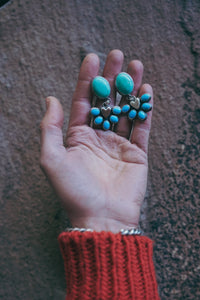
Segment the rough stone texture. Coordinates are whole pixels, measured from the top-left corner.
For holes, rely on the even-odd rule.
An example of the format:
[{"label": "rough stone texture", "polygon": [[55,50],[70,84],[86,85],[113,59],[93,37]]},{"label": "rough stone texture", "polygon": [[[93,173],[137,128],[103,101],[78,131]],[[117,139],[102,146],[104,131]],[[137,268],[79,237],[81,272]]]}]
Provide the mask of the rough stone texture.
[{"label": "rough stone texture", "polygon": [[112,48],[119,48],[125,52],[125,65],[133,58],[142,60],[145,67],[145,80],[153,85],[155,96],[155,106],[149,153],[149,183],[141,220],[142,226],[146,233],[155,240],[155,263],[161,299],[200,299],[199,230],[199,210],[200,122],[200,30],[200,6],[199,1],[133,0],[86,1],[80,0],[64,1],[42,0],[28,1],[16,0],[4,7],[0,12],[0,153],[1,242],[0,298],[8,300],[27,299],[64,299],[65,285],[63,265],[57,241],[57,234],[66,226],[66,216],[39,167],[39,125],[45,110],[44,97],[51,94],[61,99],[65,110],[66,129],[72,95],[81,61],[86,53],[93,51],[100,55],[103,64],[106,55]]}]

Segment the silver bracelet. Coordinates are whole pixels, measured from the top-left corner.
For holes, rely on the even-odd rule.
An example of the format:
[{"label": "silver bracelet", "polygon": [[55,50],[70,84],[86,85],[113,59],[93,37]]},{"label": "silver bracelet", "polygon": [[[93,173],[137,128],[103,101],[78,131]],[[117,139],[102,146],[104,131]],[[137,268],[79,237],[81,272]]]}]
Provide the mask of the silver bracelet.
[{"label": "silver bracelet", "polygon": [[142,233],[141,229],[137,228],[132,228],[128,229],[121,229],[120,232],[122,235],[141,235]]},{"label": "silver bracelet", "polygon": [[[119,232],[123,235],[141,235],[142,233],[141,229],[137,228],[131,228],[127,229],[121,229]],[[83,232],[94,232],[94,230],[92,229],[80,228],[74,227],[76,228],[66,228],[65,231],[70,232],[76,231]]]},{"label": "silver bracelet", "polygon": [[91,232],[95,231],[92,229],[80,228],[74,227],[76,228],[66,228],[65,231],[70,232],[74,231],[85,232]]}]

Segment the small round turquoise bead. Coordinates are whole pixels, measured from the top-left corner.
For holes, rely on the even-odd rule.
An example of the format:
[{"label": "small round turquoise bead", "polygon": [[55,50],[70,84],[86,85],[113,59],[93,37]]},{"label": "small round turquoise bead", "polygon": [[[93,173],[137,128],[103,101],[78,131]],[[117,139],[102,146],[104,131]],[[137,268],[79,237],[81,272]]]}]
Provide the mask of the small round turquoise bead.
[{"label": "small round turquoise bead", "polygon": [[103,121],[103,117],[101,116],[99,116],[95,118],[94,122],[96,125],[100,125]]},{"label": "small round turquoise bead", "polygon": [[144,103],[141,105],[141,109],[145,112],[147,112],[151,110],[152,109],[152,105],[149,103]]},{"label": "small round turquoise bead", "polygon": [[110,122],[107,120],[106,119],[103,123],[103,129],[105,130],[109,130],[110,128]]},{"label": "small round turquoise bead", "polygon": [[104,78],[104,77],[98,76],[94,78],[92,82],[92,87],[93,91],[97,97],[102,99],[107,98],[110,94],[111,89],[110,86],[109,82]]},{"label": "small round turquoise bead", "polygon": [[143,111],[142,110],[138,112],[138,118],[141,120],[145,120],[147,118],[147,114]]},{"label": "small round turquoise bead", "polygon": [[126,95],[130,94],[133,90],[134,84],[132,77],[128,74],[124,72],[122,72],[118,74],[116,78],[115,84],[118,91],[121,95]]},{"label": "small round turquoise bead", "polygon": [[129,119],[132,120],[136,118],[137,112],[137,111],[133,109],[133,110],[130,111],[128,115]]},{"label": "small round turquoise bead", "polygon": [[130,109],[130,105],[127,104],[122,107],[122,111],[123,113],[127,113]]},{"label": "small round turquoise bead", "polygon": [[118,106],[114,106],[113,109],[113,114],[118,115],[121,113],[121,108]]},{"label": "small round turquoise bead", "polygon": [[91,114],[94,116],[98,116],[100,113],[100,109],[96,107],[93,107],[91,110]]},{"label": "small round turquoise bead", "polygon": [[143,94],[140,98],[141,102],[146,102],[150,101],[151,97],[151,95],[147,93],[145,94]]},{"label": "small round turquoise bead", "polygon": [[115,124],[118,123],[119,120],[117,116],[113,115],[110,116],[110,121]]}]

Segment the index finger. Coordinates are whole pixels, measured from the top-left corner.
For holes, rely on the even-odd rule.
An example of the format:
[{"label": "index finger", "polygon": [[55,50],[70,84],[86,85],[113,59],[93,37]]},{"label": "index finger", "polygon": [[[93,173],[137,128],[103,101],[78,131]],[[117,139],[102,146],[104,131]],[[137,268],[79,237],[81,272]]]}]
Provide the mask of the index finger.
[{"label": "index finger", "polygon": [[91,105],[91,83],[92,79],[98,75],[99,67],[99,59],[97,55],[92,53],[86,56],[81,66],[78,79],[77,85],[72,100],[71,112],[70,116],[69,127],[79,126],[80,125],[89,124],[89,116],[88,112],[90,111]]}]

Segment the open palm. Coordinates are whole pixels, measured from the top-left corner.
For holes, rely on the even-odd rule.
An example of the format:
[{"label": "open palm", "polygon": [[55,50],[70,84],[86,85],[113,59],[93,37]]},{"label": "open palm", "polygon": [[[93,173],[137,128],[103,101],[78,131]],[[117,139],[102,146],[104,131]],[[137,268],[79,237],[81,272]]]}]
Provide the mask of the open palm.
[{"label": "open palm", "polygon": [[[82,63],[76,90],[73,97],[70,120],[66,138],[66,142],[64,147],[62,134],[63,112],[60,102],[55,98],[51,97],[47,98],[47,111],[41,125],[42,132],[41,165],[67,211],[69,217],[73,226],[82,227],[88,227],[98,230],[110,230],[116,232],[123,228],[137,226],[140,212],[140,207],[145,195],[147,179],[147,153],[148,141],[151,119],[151,111],[145,123],[137,120],[132,131],[132,123],[125,117],[121,118],[115,132],[89,128],[89,112],[91,105],[91,92],[90,87],[91,81],[99,72],[99,58],[94,54],[89,54]],[[115,90],[114,83],[116,75],[121,71],[123,60],[123,54],[118,50],[114,50],[109,53],[104,69],[103,75],[109,82],[111,86],[111,97],[114,105],[115,99]],[[146,84],[141,86],[143,67],[139,61],[133,61],[129,64],[127,72],[132,76],[135,83],[134,95],[148,93],[152,94],[152,88]]]}]

